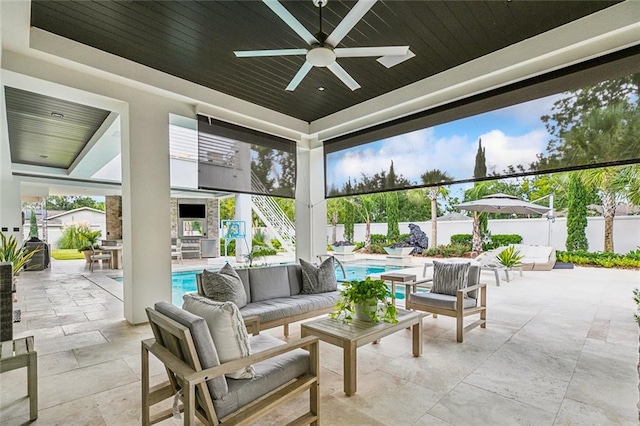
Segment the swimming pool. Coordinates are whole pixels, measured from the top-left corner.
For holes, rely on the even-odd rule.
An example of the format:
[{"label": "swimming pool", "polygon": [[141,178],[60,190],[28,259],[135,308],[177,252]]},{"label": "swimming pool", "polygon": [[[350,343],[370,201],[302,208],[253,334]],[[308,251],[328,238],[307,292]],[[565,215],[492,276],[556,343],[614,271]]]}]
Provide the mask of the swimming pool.
[{"label": "swimming pool", "polygon": [[[340,281],[362,280],[367,276],[374,274],[378,274],[402,268],[398,266],[373,265],[347,262],[343,263],[346,275],[346,280],[340,269],[336,269],[336,278]],[[196,292],[196,274],[202,272],[202,270],[194,270],[190,271],[176,272],[172,273],[172,303],[177,306],[181,306],[183,302],[182,298],[185,293]],[[404,288],[401,286],[396,286],[396,299],[404,299]],[[123,281],[122,277],[112,278],[119,282]]]}]

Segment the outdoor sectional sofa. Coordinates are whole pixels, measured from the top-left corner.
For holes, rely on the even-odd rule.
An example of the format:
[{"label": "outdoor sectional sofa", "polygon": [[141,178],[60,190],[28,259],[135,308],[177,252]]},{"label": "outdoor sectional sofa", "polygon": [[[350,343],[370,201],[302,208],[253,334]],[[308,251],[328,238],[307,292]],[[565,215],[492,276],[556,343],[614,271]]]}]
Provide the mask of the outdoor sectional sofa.
[{"label": "outdoor sectional sofa", "polygon": [[[248,329],[255,334],[262,330],[284,325],[284,335],[289,336],[288,324],[332,312],[339,296],[338,290],[314,294],[302,294],[302,267],[298,264],[242,269],[236,269],[244,287],[247,298],[247,304],[240,308],[240,312],[246,323]],[[197,274],[196,278],[198,295],[205,296],[202,284],[202,274]]]}]

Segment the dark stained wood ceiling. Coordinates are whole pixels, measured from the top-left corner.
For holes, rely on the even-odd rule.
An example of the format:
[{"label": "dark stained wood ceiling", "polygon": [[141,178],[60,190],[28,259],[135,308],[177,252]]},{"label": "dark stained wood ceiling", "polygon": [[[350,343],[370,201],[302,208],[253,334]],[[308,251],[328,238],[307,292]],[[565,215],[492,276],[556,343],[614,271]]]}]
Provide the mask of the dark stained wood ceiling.
[{"label": "dark stained wood ceiling", "polygon": [[[309,122],[407,85],[603,9],[619,1],[521,1],[517,0],[431,1],[378,1],[342,41],[339,47],[408,45],[417,56],[388,70],[373,58],[339,58],[338,63],[363,87],[353,92],[325,68],[313,68],[293,93],[284,89],[304,62],[304,57],[235,58],[233,50],[305,48],[306,44],[261,1],[77,1],[33,0],[31,21],[34,26],[198,84]],[[316,33],[318,25],[317,9],[310,0],[281,2],[311,33]],[[323,31],[329,34],[354,5],[355,1],[330,0],[323,12]]]},{"label": "dark stained wood ceiling", "polygon": [[36,93],[9,87],[5,87],[5,94],[11,159],[13,163],[68,169],[110,113],[101,109],[66,101]]}]

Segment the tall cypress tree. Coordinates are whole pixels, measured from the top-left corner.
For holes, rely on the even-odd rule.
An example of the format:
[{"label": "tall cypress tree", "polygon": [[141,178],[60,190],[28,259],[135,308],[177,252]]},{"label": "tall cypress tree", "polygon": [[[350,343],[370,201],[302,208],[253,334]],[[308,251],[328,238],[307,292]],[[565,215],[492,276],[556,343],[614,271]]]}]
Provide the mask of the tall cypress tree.
[{"label": "tall cypress tree", "polygon": [[390,242],[397,242],[400,235],[398,223],[398,196],[397,192],[387,192],[385,196],[387,219],[387,240]]},{"label": "tall cypress tree", "polygon": [[481,139],[479,139],[478,144],[478,148],[475,159],[474,173],[473,177],[477,179],[478,178],[482,178],[487,176],[487,172],[485,152],[485,148],[482,147],[481,143]]},{"label": "tall cypress tree", "polygon": [[567,251],[584,250],[588,250],[588,241],[585,230],[587,225],[587,192],[585,187],[581,181],[578,173],[570,173],[568,188],[568,192],[567,232],[566,247]]},{"label": "tall cypress tree", "polygon": [[[487,177],[487,172],[485,150],[481,144],[481,139],[479,138],[477,151],[475,159],[474,174],[474,179]],[[480,213],[478,217],[480,233],[482,237],[489,234],[488,227],[488,215],[485,213]]]},{"label": "tall cypress tree", "polygon": [[34,211],[32,208],[30,215],[30,226],[29,237],[32,238],[37,238],[38,236],[38,230],[37,219]]}]

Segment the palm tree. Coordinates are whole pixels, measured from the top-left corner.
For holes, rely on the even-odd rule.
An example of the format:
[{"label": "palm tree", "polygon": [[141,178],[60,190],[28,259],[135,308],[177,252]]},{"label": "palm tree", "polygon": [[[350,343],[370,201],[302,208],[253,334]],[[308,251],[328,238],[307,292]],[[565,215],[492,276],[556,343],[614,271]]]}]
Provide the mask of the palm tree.
[{"label": "palm tree", "polygon": [[[437,200],[439,195],[446,196],[449,194],[448,188],[438,185],[427,188],[427,195],[431,203],[431,233],[430,248],[433,248],[437,246]],[[422,182],[426,185],[430,185],[442,183],[451,183],[454,179],[447,173],[437,169],[433,169],[426,172],[421,175]]]},{"label": "palm tree", "polygon": [[[494,183],[490,181],[483,181],[481,182],[476,182],[473,187],[466,191],[465,192],[465,200],[477,200],[492,193],[491,185]],[[480,226],[480,212],[473,212],[473,228],[472,251],[478,253],[482,251],[482,238]]]},{"label": "palm tree", "polygon": [[626,194],[630,184],[630,175],[633,170],[630,165],[623,167],[610,167],[582,170],[578,172],[581,180],[586,186],[596,189],[601,199],[605,224],[604,235],[604,252],[614,252],[613,229],[613,224],[617,205]]},{"label": "palm tree", "polygon": [[352,203],[355,208],[355,212],[362,218],[365,223],[365,249],[369,249],[371,242],[371,231],[370,233],[371,226],[372,214],[375,207],[376,198],[380,196],[379,194],[367,194],[350,197],[347,200]]}]

